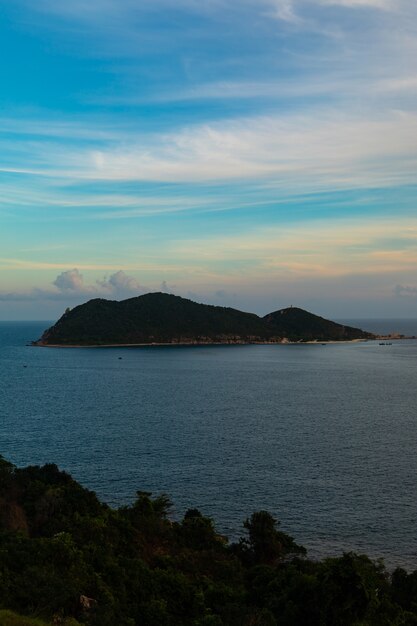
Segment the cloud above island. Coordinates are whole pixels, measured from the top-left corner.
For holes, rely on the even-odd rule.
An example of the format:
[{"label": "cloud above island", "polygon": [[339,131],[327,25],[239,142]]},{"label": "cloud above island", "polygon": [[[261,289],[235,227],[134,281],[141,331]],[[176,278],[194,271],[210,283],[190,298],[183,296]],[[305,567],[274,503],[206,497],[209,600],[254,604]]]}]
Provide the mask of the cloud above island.
[{"label": "cloud above island", "polygon": [[32,301],[45,300],[60,301],[72,303],[73,300],[82,301],[93,298],[103,297],[103,298],[120,300],[141,295],[147,291],[136,278],[127,274],[122,269],[106,277],[99,279],[89,284],[85,282],[83,274],[76,268],[70,270],[66,270],[60,273],[51,284],[52,289],[47,289],[35,288],[29,291],[15,292],[14,293],[0,292],[0,301]]},{"label": "cloud above island", "polygon": [[[326,314],[326,309],[316,309],[326,302],[332,316],[348,310],[353,318],[355,308],[364,308],[366,299],[386,305],[386,309],[402,306],[407,310],[415,294],[412,284],[417,262],[417,222],[415,218],[402,219],[385,217],[384,219],[362,221],[359,225],[354,218],[330,224],[326,221],[295,223],[279,227],[260,228],[242,233],[215,236],[202,233],[194,239],[180,238],[166,242],[166,251],[158,253],[161,265],[146,267],[137,258],[137,269],[129,271],[120,270],[104,274],[100,269],[88,268],[82,271],[78,268],[65,269],[53,278],[47,288],[36,288],[12,293],[1,291],[0,298],[1,302],[48,301],[73,306],[92,298],[123,299],[137,296],[150,291],[164,291],[203,302],[237,307],[262,314],[295,302],[300,306]],[[175,259],[175,266],[170,267],[169,258]],[[44,268],[45,275],[50,273],[51,268]]]},{"label": "cloud above island", "polygon": [[76,291],[79,292],[84,290],[85,288],[82,274],[78,270],[74,268],[73,270],[68,270],[59,274],[55,280],[53,281],[53,285],[61,292],[72,292]]}]

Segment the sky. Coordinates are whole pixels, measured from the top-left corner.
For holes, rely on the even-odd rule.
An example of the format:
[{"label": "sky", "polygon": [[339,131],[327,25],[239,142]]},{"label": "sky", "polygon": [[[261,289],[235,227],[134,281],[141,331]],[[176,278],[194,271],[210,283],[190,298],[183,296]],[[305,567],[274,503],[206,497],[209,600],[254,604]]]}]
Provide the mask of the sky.
[{"label": "sky", "polygon": [[65,309],[94,298],[124,299],[152,291],[164,291],[203,302],[264,314],[293,304],[329,318],[417,317],[417,3],[413,0],[138,0],[0,0],[1,80],[0,121],[0,320],[57,319]]}]

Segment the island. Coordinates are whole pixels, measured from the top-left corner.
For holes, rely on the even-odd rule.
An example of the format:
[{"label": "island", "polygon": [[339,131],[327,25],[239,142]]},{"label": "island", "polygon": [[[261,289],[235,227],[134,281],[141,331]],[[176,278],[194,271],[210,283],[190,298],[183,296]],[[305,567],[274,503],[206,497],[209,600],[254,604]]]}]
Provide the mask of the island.
[{"label": "island", "polygon": [[235,344],[343,341],[374,339],[374,334],[333,322],[296,307],[290,307],[270,313],[263,317],[231,308],[202,304],[174,295],[163,293],[150,293],[121,301],[112,301],[104,299],[93,299],[71,310],[67,309],[63,316],[32,345],[39,346],[59,346],[76,347],[91,346],[178,345]]}]

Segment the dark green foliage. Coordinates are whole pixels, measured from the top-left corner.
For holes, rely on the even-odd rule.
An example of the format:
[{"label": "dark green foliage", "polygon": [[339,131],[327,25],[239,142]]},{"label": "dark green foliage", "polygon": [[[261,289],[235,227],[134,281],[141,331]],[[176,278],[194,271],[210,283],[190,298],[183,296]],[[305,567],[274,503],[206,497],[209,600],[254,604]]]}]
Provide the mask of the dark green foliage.
[{"label": "dark green foliage", "polygon": [[[0,626],[51,626],[50,622],[46,623],[45,621],[34,618],[26,617],[19,615],[14,612],[6,610],[0,610]],[[79,626],[78,622],[72,618],[68,618],[60,621],[60,626]]]},{"label": "dark green foliage", "polygon": [[196,509],[189,509],[180,523],[169,520],[171,504],[168,496],[139,492],[133,505],[113,511],[54,465],[18,469],[0,458],[0,626],[31,626],[47,624],[102,626],[417,626],[417,574],[398,569],[390,577],[381,563],[372,561],[364,555],[348,554],[318,562],[306,560],[305,550],[279,528],[279,523],[266,511],[255,512],[244,523],[245,536],[236,544],[228,546],[226,539],[216,532],[213,520],[204,516]]},{"label": "dark green foliage", "polygon": [[284,336],[293,341],[306,341],[351,340],[363,338],[372,338],[372,334],[347,326],[341,325],[310,313],[298,307],[289,307],[266,315],[263,319],[273,328],[275,333],[280,336]]},{"label": "dark green foliage", "polygon": [[417,615],[417,570],[409,574],[404,570],[398,567],[393,573],[392,577],[393,597],[396,602],[405,609],[414,613]]},{"label": "dark green foliage", "polygon": [[186,547],[196,550],[207,550],[221,548],[224,543],[223,539],[215,530],[213,519],[204,516],[196,509],[189,509],[185,514],[180,530],[180,535]]},{"label": "dark green foliage", "polygon": [[242,312],[231,308],[199,304],[177,296],[161,293],[151,293],[119,302],[100,299],[95,299],[66,312],[56,324],[46,331],[38,343],[42,345],[94,345],[170,343],[246,343],[268,341],[279,341],[284,337],[295,341],[313,339],[322,340],[329,339],[340,340],[373,337],[370,333],[339,325],[297,308],[284,309],[261,318],[254,314]]},{"label": "dark green foliage", "polygon": [[260,511],[252,514],[252,516],[244,522],[244,527],[248,533],[248,538],[241,540],[240,546],[244,558],[251,564],[257,564],[261,563],[270,564],[275,564],[289,555],[300,554],[306,554],[305,548],[296,544],[290,536],[277,530],[278,522],[266,511]]}]

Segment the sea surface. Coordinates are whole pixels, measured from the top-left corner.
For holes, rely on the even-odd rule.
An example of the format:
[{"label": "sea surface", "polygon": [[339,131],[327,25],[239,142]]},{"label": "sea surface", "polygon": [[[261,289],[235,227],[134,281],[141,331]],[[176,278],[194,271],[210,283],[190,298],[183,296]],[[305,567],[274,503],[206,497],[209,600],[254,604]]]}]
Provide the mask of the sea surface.
[{"label": "sea surface", "polygon": [[[26,342],[38,338],[49,322],[0,323],[0,453],[18,466],[55,462],[113,506],[131,502],[137,490],[169,493],[174,503],[174,514],[178,519],[188,507],[196,507],[216,520],[217,528],[235,540],[241,533],[243,520],[255,510],[267,509],[281,521],[281,528],[307,547],[311,557],[336,555],[347,549],[364,552],[374,558],[383,557],[387,565],[417,569],[417,340],[392,341],[392,345],[379,345],[378,341],[341,344],[297,345],[54,349],[29,347]],[[417,320],[354,320],[355,324],[370,330],[417,335]]]}]

